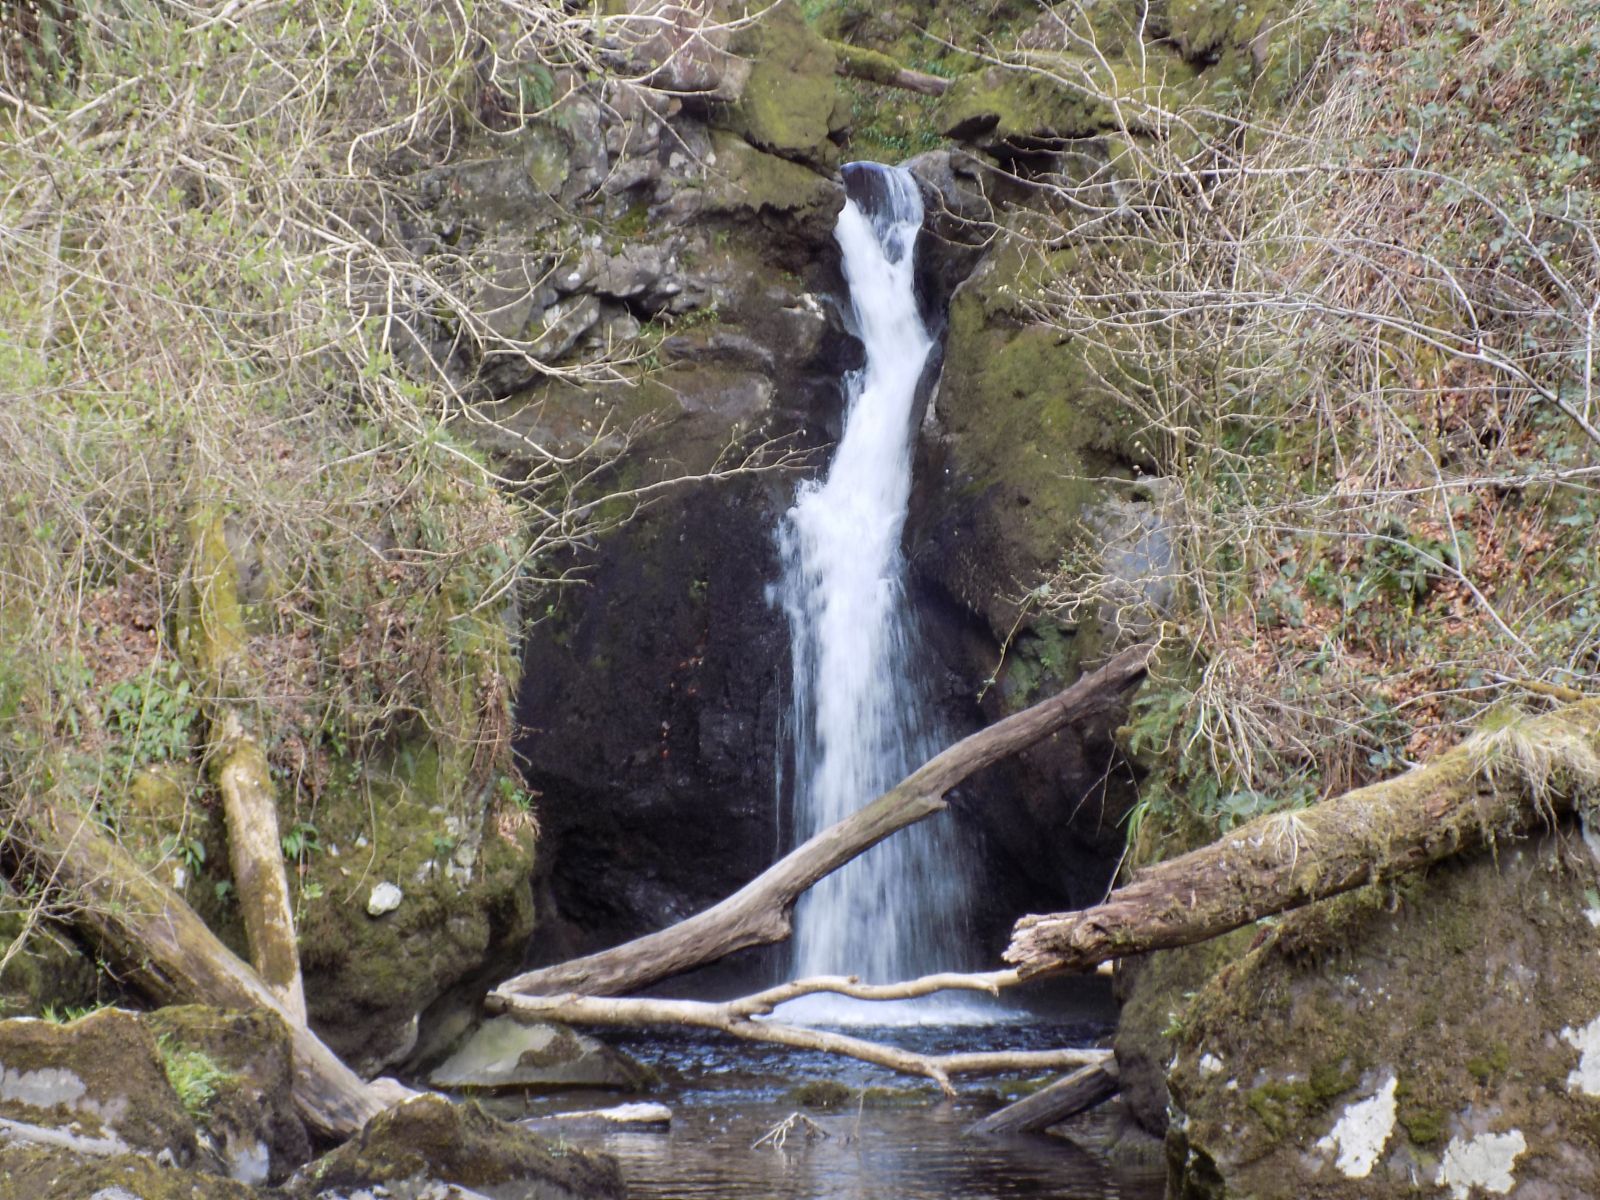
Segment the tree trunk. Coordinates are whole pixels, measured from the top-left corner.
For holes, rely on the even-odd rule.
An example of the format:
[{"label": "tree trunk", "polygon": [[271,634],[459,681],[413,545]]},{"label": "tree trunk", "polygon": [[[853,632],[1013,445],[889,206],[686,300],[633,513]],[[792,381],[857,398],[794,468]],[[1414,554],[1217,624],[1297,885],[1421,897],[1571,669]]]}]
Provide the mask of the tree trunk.
[{"label": "tree trunk", "polygon": [[176,893],[152,879],[84,813],[50,800],[21,796],[10,803],[5,833],[8,851],[38,883],[71,902],[70,918],[97,942],[123,975],[158,1003],[203,1003],[231,1009],[266,1008],[280,1015],[290,1027],[294,1064],[294,1096],[302,1118],[322,1133],[342,1138],[354,1133],[389,1103],[350,1070],[284,1006],[258,975],[222,944]]},{"label": "tree trunk", "polygon": [[1588,700],[1540,717],[1523,718],[1493,731],[1476,734],[1458,747],[1400,777],[1365,787],[1305,809],[1260,817],[1207,846],[1139,871],[1101,904],[1076,912],[1025,917],[1017,923],[1005,960],[1018,965],[1022,976],[1082,969],[1122,956],[1202,941],[1276,913],[1333,896],[1517,834],[1572,807],[1575,796],[1600,791],[1600,700]]},{"label": "tree trunk", "polygon": [[905,68],[885,54],[846,43],[829,41],[836,54],[837,64],[836,70],[839,75],[885,86],[890,86],[931,96],[941,96],[951,85],[951,81],[942,77]]},{"label": "tree trunk", "polygon": [[222,796],[228,835],[230,863],[254,968],[279,1001],[292,1024],[305,1026],[307,1016],[293,913],[279,831],[277,801],[266,757],[253,730],[246,698],[254,694],[246,654],[247,635],[238,590],[238,569],[227,543],[223,515],[203,508],[190,521],[193,555],[189,573],[186,619],[180,629],[179,645],[200,683],[211,726],[210,770]]},{"label": "tree trunk", "polygon": [[993,1136],[1040,1131],[1093,1108],[1116,1094],[1120,1086],[1115,1062],[1110,1060],[1085,1066],[1037,1092],[1001,1109],[970,1126],[966,1132],[973,1136]]},{"label": "tree trunk", "polygon": [[732,896],[677,924],[607,951],[518,975],[496,988],[497,997],[573,992],[588,995],[620,995],[715,961],[743,948],[781,941],[790,935],[794,903],[813,884],[897,831],[948,807],[944,793],[972,774],[1067,726],[1120,711],[1127,692],[1143,679],[1153,647],[1141,646],[1128,650],[1057,695],[967,737],[935,757],[887,793],[801,845]]}]

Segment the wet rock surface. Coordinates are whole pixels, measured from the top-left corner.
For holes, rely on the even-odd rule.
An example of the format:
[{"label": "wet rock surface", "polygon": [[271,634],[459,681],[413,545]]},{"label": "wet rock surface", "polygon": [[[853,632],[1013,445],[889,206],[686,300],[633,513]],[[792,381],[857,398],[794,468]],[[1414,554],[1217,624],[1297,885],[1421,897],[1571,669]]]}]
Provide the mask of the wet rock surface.
[{"label": "wet rock surface", "polygon": [[643,1089],[652,1077],[642,1066],[592,1037],[578,1033],[568,1027],[546,1022],[526,1022],[503,1016],[484,1021],[447,1058],[428,1073],[428,1084],[439,1089],[483,1089],[516,1088],[542,1090],[583,1087],[628,1091]]}]

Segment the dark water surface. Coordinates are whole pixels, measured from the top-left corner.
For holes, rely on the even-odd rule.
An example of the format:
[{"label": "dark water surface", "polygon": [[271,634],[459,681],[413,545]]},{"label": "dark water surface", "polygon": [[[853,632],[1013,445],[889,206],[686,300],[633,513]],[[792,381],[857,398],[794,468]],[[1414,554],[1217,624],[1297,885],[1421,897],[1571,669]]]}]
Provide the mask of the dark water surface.
[{"label": "dark water surface", "polygon": [[[573,1143],[617,1156],[635,1200],[945,1200],[1046,1200],[1162,1200],[1163,1182],[1159,1168],[1112,1165],[1101,1151],[1116,1122],[1107,1109],[1060,1127],[1069,1136],[1037,1135],[1005,1139],[964,1139],[962,1130],[1026,1085],[1026,1078],[956,1081],[962,1097],[945,1101],[932,1086],[846,1059],[739,1042],[719,1035],[675,1032],[606,1039],[661,1073],[664,1084],[647,1098],[670,1105],[675,1116],[670,1132],[575,1130],[563,1136]],[[933,1054],[985,1049],[1033,1049],[1090,1044],[1102,1030],[1050,1022],[967,1026],[912,1026],[849,1031]],[[884,1089],[827,1110],[803,1107],[792,1090],[808,1081],[834,1080],[853,1089]],[[518,1116],[618,1104],[616,1095],[566,1096],[517,1100]],[[754,1144],[797,1110],[814,1120],[822,1132],[810,1135],[798,1124],[780,1147]]]}]

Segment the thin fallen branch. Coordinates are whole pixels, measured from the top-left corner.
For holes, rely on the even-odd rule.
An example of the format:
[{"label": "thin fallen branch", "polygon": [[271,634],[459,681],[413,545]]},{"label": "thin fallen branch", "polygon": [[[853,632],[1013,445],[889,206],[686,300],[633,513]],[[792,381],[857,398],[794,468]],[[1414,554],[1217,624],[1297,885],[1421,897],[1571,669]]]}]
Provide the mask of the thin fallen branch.
[{"label": "thin fallen branch", "polygon": [[996,1136],[1040,1131],[1093,1108],[1116,1094],[1120,1088],[1116,1064],[1110,1059],[1104,1062],[1085,1066],[1033,1094],[1000,1109],[967,1128],[968,1136]]},{"label": "thin fallen branch", "polygon": [[976,990],[992,994],[1022,981],[1019,972],[1009,970],[973,975],[946,973],[893,984],[862,984],[854,977],[817,977],[786,983],[743,998],[722,1002],[588,996],[575,994],[529,996],[494,992],[485,1001],[492,1011],[575,1025],[639,1028],[667,1026],[709,1029],[747,1040],[845,1056],[900,1072],[932,1079],[946,1095],[955,1095],[950,1077],[1100,1064],[1108,1061],[1111,1051],[1094,1049],[980,1052],[937,1056],[923,1054],[831,1031],[791,1025],[764,1019],[780,1004],[803,995],[828,992],[865,1000],[911,999],[946,990]]},{"label": "thin fallen branch", "polygon": [[1127,650],[1057,695],[974,734],[943,751],[887,793],[801,845],[732,896],[671,927],[599,953],[521,974],[500,984],[490,999],[568,992],[599,996],[627,993],[715,961],[743,948],[782,941],[790,935],[794,903],[812,885],[898,830],[946,809],[945,794],[964,779],[1065,727],[1119,712],[1127,694],[1144,676],[1153,647],[1144,645]]},{"label": "thin fallen branch", "polygon": [[1259,817],[1210,845],[1142,870],[1101,904],[1076,912],[1025,917],[1018,922],[1005,956],[1025,978],[1049,972],[1080,970],[1126,955],[1203,941],[1275,913],[1309,904],[1516,835],[1571,809],[1575,797],[1600,793],[1600,700],[1587,700],[1542,716],[1525,718],[1473,737],[1431,762],[1394,779],[1361,788],[1307,809]]}]

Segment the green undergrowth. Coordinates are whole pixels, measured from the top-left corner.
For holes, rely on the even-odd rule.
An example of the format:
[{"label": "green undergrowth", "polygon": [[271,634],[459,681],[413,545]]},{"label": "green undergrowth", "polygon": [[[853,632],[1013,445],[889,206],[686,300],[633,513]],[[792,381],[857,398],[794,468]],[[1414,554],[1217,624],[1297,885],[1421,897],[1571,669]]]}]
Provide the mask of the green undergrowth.
[{"label": "green undergrowth", "polygon": [[[566,511],[570,484],[598,461],[585,455],[507,480],[471,444],[463,419],[477,354],[518,355],[473,307],[482,264],[428,236],[409,190],[411,172],[446,161],[474,125],[479,51],[516,27],[514,5],[479,6],[468,25],[399,6],[320,0],[310,5],[268,4],[216,21],[172,6],[131,4],[92,18],[50,5],[3,17],[0,220],[9,232],[0,264],[0,436],[0,795],[41,795],[83,809],[228,930],[231,887],[216,795],[205,768],[219,705],[234,704],[261,733],[293,867],[317,853],[316,830],[347,809],[377,822],[362,779],[369,763],[412,752],[446,759],[445,782],[428,787],[435,836],[452,820],[476,833],[498,812],[499,780],[514,780],[509,751],[518,615],[544,575],[542,554],[583,536],[586,521]],[[582,41],[555,25],[533,47],[551,67],[583,59]],[[238,627],[214,662],[196,660],[223,596]],[[31,913],[37,897],[5,895],[0,910]],[[1,966],[29,952],[21,938],[0,949]]]}]

